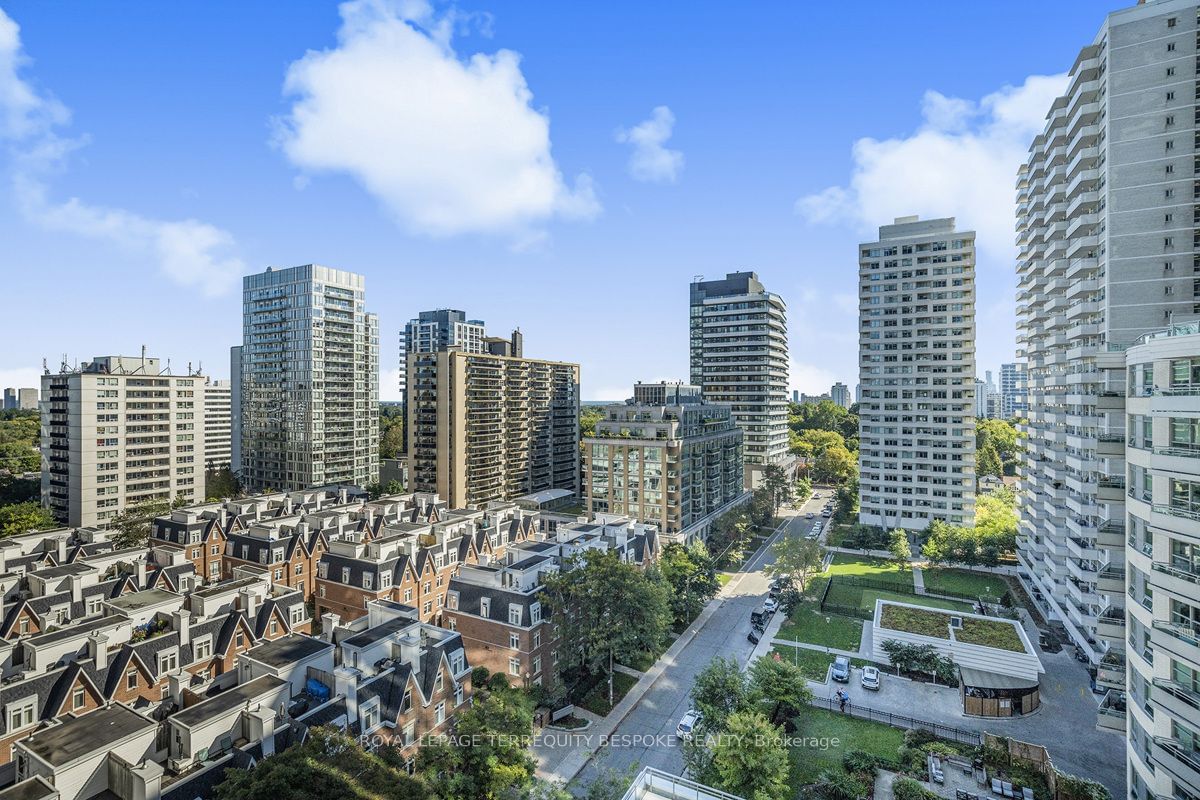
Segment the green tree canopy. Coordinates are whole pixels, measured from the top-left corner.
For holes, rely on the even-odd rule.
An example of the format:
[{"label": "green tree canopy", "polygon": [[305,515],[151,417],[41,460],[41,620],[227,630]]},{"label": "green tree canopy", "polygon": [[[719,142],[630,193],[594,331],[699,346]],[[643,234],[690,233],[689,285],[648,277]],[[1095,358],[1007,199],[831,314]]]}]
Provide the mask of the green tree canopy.
[{"label": "green tree canopy", "polygon": [[727,719],[734,713],[753,710],[761,698],[755,685],[751,682],[749,674],[743,671],[736,657],[715,656],[696,676],[690,694],[693,706],[704,714],[703,727],[705,732],[720,733],[724,729]]},{"label": "green tree canopy", "polygon": [[656,649],[665,636],[671,620],[670,587],[657,570],[642,571],[630,564],[623,562],[615,551],[589,550],[570,559],[565,570],[546,579],[544,595],[554,614],[562,614],[562,638],[559,649],[561,670],[581,669],[590,675],[607,674],[609,679],[609,701],[613,698],[612,669],[614,661],[628,661],[644,651]]},{"label": "green tree canopy", "polygon": [[673,621],[676,626],[686,625],[700,613],[706,603],[716,595],[720,587],[716,574],[714,563],[703,543],[697,542],[686,547],[678,542],[669,542],[664,546],[658,565],[663,576],[672,589],[671,606]]},{"label": "green tree canopy", "polygon": [[758,712],[736,712],[728,718],[724,733],[712,746],[712,772],[717,778],[718,788],[749,800],[775,800],[787,796],[790,769],[789,754],[783,743],[783,731]]},{"label": "green tree canopy", "polygon": [[855,456],[845,446],[832,446],[817,456],[813,465],[812,472],[815,479],[820,482],[831,484],[844,482],[857,473],[857,464]]},{"label": "green tree canopy", "polygon": [[802,668],[785,660],[771,657],[761,657],[754,661],[750,669],[751,684],[762,698],[762,702],[770,709],[769,719],[774,723],[781,723],[801,713],[803,709],[807,708],[813,696],[807,685],[807,679]]},{"label": "green tree canopy", "polygon": [[224,779],[215,789],[216,800],[328,800],[332,797],[350,800],[427,800],[433,796],[423,783],[410,777],[401,767],[392,765],[379,756],[369,752],[348,736],[332,728],[318,727],[310,729],[307,740],[260,762],[251,770],[226,769]]},{"label": "green tree canopy", "polygon": [[31,531],[52,529],[59,526],[50,511],[33,500],[0,507],[0,537],[7,537]]},{"label": "green tree canopy", "polygon": [[889,533],[889,551],[893,560],[900,566],[907,566],[912,554],[908,535],[905,530],[897,528]]},{"label": "green tree canopy", "polygon": [[772,578],[786,578],[791,588],[799,592],[804,592],[811,578],[821,571],[826,550],[816,541],[793,535],[779,537],[771,546],[770,551],[774,560],[764,568],[765,573]]}]

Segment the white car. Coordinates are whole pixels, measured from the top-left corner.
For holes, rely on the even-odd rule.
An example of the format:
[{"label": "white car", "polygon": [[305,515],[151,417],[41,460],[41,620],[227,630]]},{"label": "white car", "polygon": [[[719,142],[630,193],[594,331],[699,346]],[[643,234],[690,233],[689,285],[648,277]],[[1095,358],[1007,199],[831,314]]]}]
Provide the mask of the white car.
[{"label": "white car", "polygon": [[778,606],[778,601],[774,598],[768,597],[764,604],[764,610],[769,613],[773,613],[777,610]]},{"label": "white car", "polygon": [[678,724],[676,733],[679,738],[686,740],[691,740],[694,730],[701,722],[703,718],[703,714],[694,708],[686,712],[686,713]]},{"label": "white car", "polygon": [[861,677],[861,684],[864,689],[878,691],[880,687],[880,672],[876,667],[870,666],[866,666],[862,668]]}]

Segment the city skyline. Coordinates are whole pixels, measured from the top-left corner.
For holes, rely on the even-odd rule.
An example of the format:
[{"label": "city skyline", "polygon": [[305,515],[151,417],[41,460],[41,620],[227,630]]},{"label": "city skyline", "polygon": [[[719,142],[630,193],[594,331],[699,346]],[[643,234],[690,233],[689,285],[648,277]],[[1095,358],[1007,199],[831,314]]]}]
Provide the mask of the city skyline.
[{"label": "city skyline", "polygon": [[[684,378],[687,364],[684,282],[754,269],[788,303],[791,320],[791,388],[819,394],[838,380],[854,386],[854,247],[863,231],[901,214],[952,215],[979,231],[981,296],[996,298],[980,310],[980,363],[995,365],[1012,359],[1012,189],[1016,166],[1060,79],[1068,64],[1052,41],[1061,35],[1084,39],[1102,10],[1083,2],[1038,10],[1046,25],[1022,26],[1017,15],[975,8],[905,16],[877,27],[876,37],[902,23],[930,30],[985,26],[997,34],[983,47],[948,35],[947,48],[878,70],[887,57],[872,54],[840,76],[816,69],[838,46],[816,30],[845,28],[835,8],[777,9],[779,34],[745,20],[719,20],[722,34],[749,54],[735,81],[718,72],[695,74],[700,60],[686,46],[658,41],[658,33],[681,23],[669,10],[639,10],[617,46],[547,36],[565,21],[512,4],[492,3],[448,26],[444,8],[406,22],[358,4],[309,6],[283,20],[250,16],[235,36],[223,28],[222,5],[182,5],[171,16],[135,15],[102,46],[88,41],[103,10],[80,5],[67,21],[38,4],[15,1],[0,11],[0,83],[7,178],[0,224],[14,293],[55,276],[60,324],[41,338],[16,341],[0,364],[0,385],[35,386],[43,358],[53,371],[65,352],[72,363],[92,356],[80,342],[102,327],[109,352],[135,352],[144,343],[179,370],[189,361],[217,379],[227,377],[226,348],[238,341],[237,280],[266,268],[318,263],[368,276],[380,306],[381,339],[391,343],[411,316],[428,307],[468,308],[500,331],[520,325],[545,358],[580,361],[584,400],[618,400],[634,378]],[[481,53],[505,84],[497,101],[504,124],[524,133],[514,152],[472,151],[476,166],[511,160],[534,165],[538,187],[501,218],[465,198],[477,188],[460,182],[436,199],[446,213],[413,208],[407,192],[445,174],[413,174],[407,160],[370,166],[329,160],[320,136],[358,143],[377,132],[320,129],[321,83],[333,59],[368,76],[391,75],[401,66],[373,58],[367,32],[384,33],[447,71],[462,91],[482,91],[465,61]],[[570,327],[553,314],[523,314],[532,284],[544,308],[570,302],[603,273],[642,283],[623,303],[642,323],[614,335],[602,354],[587,347],[588,332],[609,314],[603,304],[574,304]],[[897,156],[925,166],[949,153],[987,159],[977,191],[936,185],[947,173],[935,171],[892,199],[874,190]],[[837,113],[813,127],[802,112],[783,108],[767,74],[801,75],[784,101],[811,96],[839,107],[870,70],[872,114]],[[672,68],[646,81],[646,60],[623,62],[608,87],[589,79],[588,64],[611,53],[604,47],[658,44]],[[192,307],[197,313],[151,335],[145,319],[96,305],[96,297],[136,297],[148,307]],[[381,400],[396,399],[397,353],[385,344],[381,353]],[[682,21],[688,35],[710,42],[718,20],[704,11]],[[220,65],[196,51],[206,34],[225,37],[230,58]],[[445,154],[436,141],[400,141],[409,153]],[[573,27],[592,31],[608,23],[573,8]],[[785,49],[770,39],[800,29],[804,47]],[[735,197],[732,212],[694,199],[704,195]],[[972,67],[947,77],[945,67],[970,51]],[[33,325],[31,305],[13,309],[13,323]],[[144,71],[138,52],[161,55],[160,69]],[[446,125],[445,109],[427,108],[427,122]],[[666,241],[655,232],[673,228],[692,232]],[[900,12],[880,6],[880,23]],[[1026,47],[999,46],[1007,34]],[[752,149],[728,146],[758,136]]]}]

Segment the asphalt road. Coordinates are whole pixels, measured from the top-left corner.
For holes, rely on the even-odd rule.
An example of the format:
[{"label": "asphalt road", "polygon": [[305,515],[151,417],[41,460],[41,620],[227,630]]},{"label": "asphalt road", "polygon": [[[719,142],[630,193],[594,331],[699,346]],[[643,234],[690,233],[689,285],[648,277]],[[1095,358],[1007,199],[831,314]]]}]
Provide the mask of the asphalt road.
[{"label": "asphalt road", "polygon": [[[719,606],[706,623],[680,652],[674,664],[667,668],[628,715],[613,731],[610,744],[599,751],[574,782],[585,785],[602,769],[611,767],[621,771],[649,766],[674,774],[683,774],[684,764],[675,732],[678,722],[690,707],[689,695],[695,676],[716,656],[735,656],[744,664],[755,647],[746,638],[750,628],[750,614],[766,597],[770,581],[761,570],[773,559],[765,548],[729,585],[718,599]],[[830,489],[821,491],[822,499],[812,498],[790,518],[781,535],[805,535],[811,528],[814,521],[805,519],[805,514],[812,511],[820,520],[820,510],[830,495]]]}]

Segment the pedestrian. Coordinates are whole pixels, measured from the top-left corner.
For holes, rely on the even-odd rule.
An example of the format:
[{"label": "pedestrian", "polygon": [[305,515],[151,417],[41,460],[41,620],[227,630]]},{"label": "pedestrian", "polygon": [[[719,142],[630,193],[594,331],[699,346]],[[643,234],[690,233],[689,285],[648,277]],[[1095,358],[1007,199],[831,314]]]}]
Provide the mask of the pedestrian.
[{"label": "pedestrian", "polygon": [[845,712],[848,698],[845,692],[840,689],[837,693],[837,699],[838,697],[840,711],[843,713]]}]

